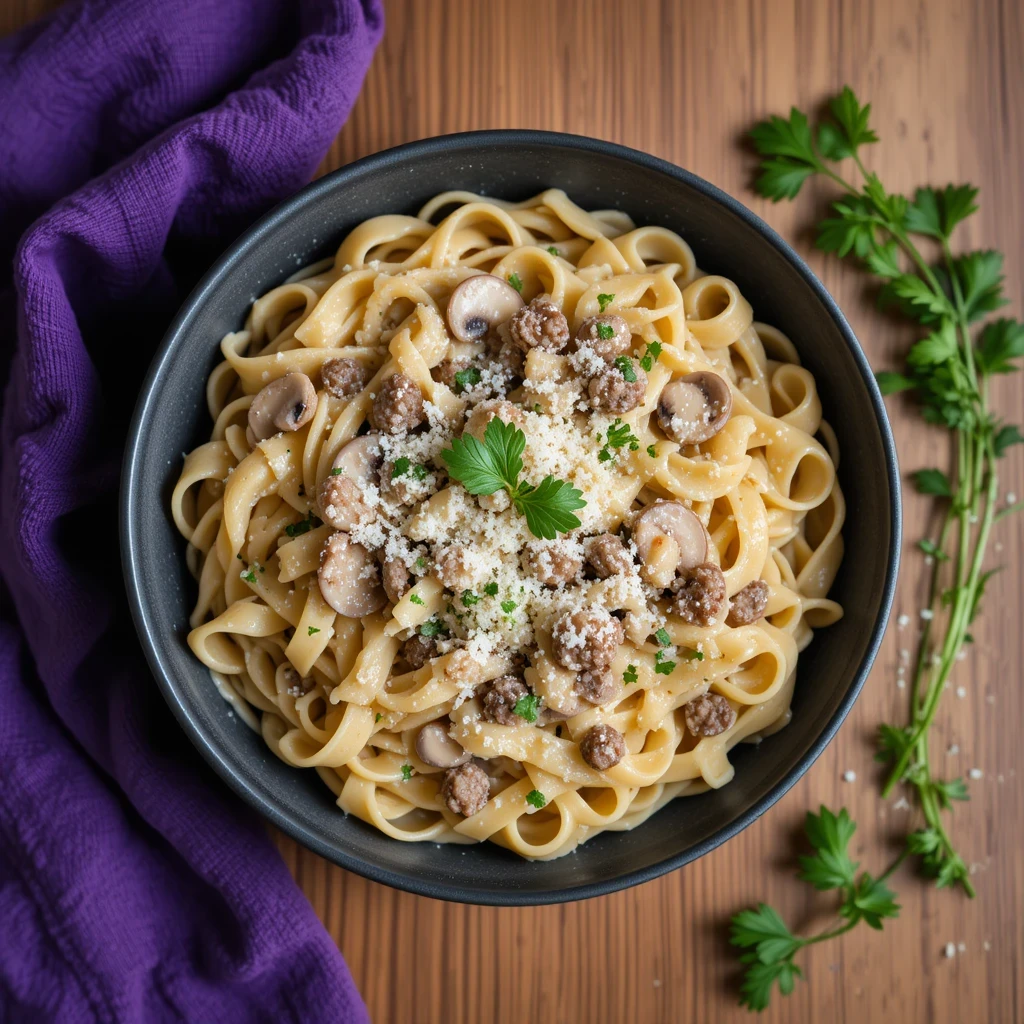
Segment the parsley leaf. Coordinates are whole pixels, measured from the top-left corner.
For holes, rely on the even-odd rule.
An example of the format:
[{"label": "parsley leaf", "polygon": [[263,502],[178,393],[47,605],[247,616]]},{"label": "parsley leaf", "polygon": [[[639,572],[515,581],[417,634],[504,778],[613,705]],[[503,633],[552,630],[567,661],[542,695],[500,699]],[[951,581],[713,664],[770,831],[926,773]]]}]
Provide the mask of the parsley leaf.
[{"label": "parsley leaf", "polygon": [[798,877],[823,891],[853,884],[857,864],[848,857],[847,848],[856,828],[844,807],[837,816],[822,805],[818,816],[808,812],[805,823],[805,830],[809,841],[816,852],[813,856],[803,856],[799,858],[801,869]]},{"label": "parsley leaf", "polygon": [[479,384],[482,378],[480,369],[474,366],[470,366],[462,370],[457,371],[454,376],[454,390],[456,394],[460,394],[464,391]]},{"label": "parsley leaf", "polygon": [[952,496],[951,484],[945,473],[935,467],[916,471],[912,476],[916,487],[919,493],[929,495],[948,498]]},{"label": "parsley leaf", "polygon": [[638,678],[637,669],[635,665],[629,664],[623,674],[623,682],[628,685],[637,682]]},{"label": "parsley leaf", "polygon": [[942,560],[948,560],[948,554],[939,549],[935,542],[927,538],[923,538],[918,541],[917,545],[921,551],[930,557]]},{"label": "parsley leaf", "polygon": [[322,631],[318,627],[312,626],[308,626],[307,635],[312,636]]},{"label": "parsley leaf", "polygon": [[338,476],[344,474],[344,467],[336,467],[331,469],[330,474],[332,476]]},{"label": "parsley leaf", "polygon": [[490,582],[484,585],[484,593],[492,597],[497,595],[498,591],[498,584],[495,582]]},{"label": "parsley leaf", "polygon": [[597,326],[597,330],[598,338],[602,340],[611,340],[614,336],[614,330],[612,326],[606,323],[599,323]]},{"label": "parsley leaf", "polygon": [[406,763],[401,766],[402,779],[407,782],[411,780],[413,773],[413,768],[411,764]]},{"label": "parsley leaf", "polygon": [[1004,318],[989,323],[981,333],[975,352],[975,360],[980,373],[987,375],[1010,373],[1017,369],[1010,361],[1024,356],[1024,324],[1014,320]]},{"label": "parsley leaf", "polygon": [[599,309],[600,313],[604,313],[609,305],[615,300],[615,294],[600,293],[597,297],[599,305]]},{"label": "parsley leaf", "polygon": [[672,645],[672,641],[670,636],[665,628],[661,627],[656,631],[654,635],[659,645],[663,647],[667,647]]},{"label": "parsley leaf", "polygon": [[1002,295],[1003,271],[1003,256],[999,252],[988,250],[967,253],[951,261],[953,270],[962,291],[967,321],[972,322],[997,309],[1008,302]]},{"label": "parsley leaf", "polygon": [[629,451],[637,451],[639,447],[639,439],[633,434],[630,426],[617,417],[607,429],[607,440],[598,454],[599,461],[603,462],[614,461],[615,457],[614,451],[628,446]]},{"label": "parsley leaf", "polygon": [[679,652],[686,661],[696,661],[701,662],[704,660],[704,656],[703,652],[693,649],[692,649]]},{"label": "parsley leaf", "polygon": [[536,722],[538,715],[538,708],[541,702],[539,697],[531,693],[520,698],[515,704],[513,708],[513,713],[530,723]]},{"label": "parsley leaf", "polygon": [[1014,445],[1024,443],[1024,436],[1021,435],[1019,428],[1015,425],[1004,425],[995,434],[993,438],[993,451],[997,458],[1004,456],[1008,448]]},{"label": "parsley leaf", "polygon": [[418,627],[418,631],[420,635],[430,638],[439,636],[446,631],[442,623],[435,618],[431,618]]},{"label": "parsley leaf", "polygon": [[382,719],[383,718],[383,714],[379,712],[375,714],[375,723],[379,723]]},{"label": "parsley leaf", "polygon": [[882,918],[897,918],[901,908],[895,901],[893,892],[880,880],[875,880],[868,872],[863,872],[855,885],[849,898],[840,909],[840,914],[852,923],[862,920],[870,927],[877,930],[882,930]]},{"label": "parsley leaf", "polygon": [[566,481],[556,479],[549,474],[535,489],[527,484],[520,484],[517,495],[513,495],[513,503],[518,512],[525,516],[528,527],[533,535],[545,539],[555,539],[559,533],[566,533],[581,526],[581,521],[573,512],[586,506],[587,502],[582,497],[582,492]]},{"label": "parsley leaf", "polygon": [[878,137],[868,125],[871,109],[871,104],[861,105],[850,87],[846,85],[840,94],[829,102],[829,109],[841,128],[850,151],[843,155],[852,155],[862,145],[878,142]]},{"label": "parsley leaf", "polygon": [[500,605],[504,613],[510,614],[517,608],[517,603],[512,600],[508,599],[502,601]]},{"label": "parsley leaf", "polygon": [[255,571],[253,568],[248,568],[247,570],[243,570],[240,574],[240,578],[246,582],[253,585],[257,583],[257,579]]},{"label": "parsley leaf", "polygon": [[417,604],[415,605],[425,606],[425,602],[419,595],[415,593],[411,593],[409,596],[410,603]]},{"label": "parsley leaf", "polygon": [[508,276],[508,282],[516,291],[521,292],[523,285],[522,281],[517,272],[514,272]]},{"label": "parsley leaf", "polygon": [[875,374],[876,381],[882,394],[887,395],[914,388],[918,385],[914,380],[902,374],[889,371],[882,371]]},{"label": "parsley leaf", "polygon": [[653,443],[647,447],[646,451],[649,457],[654,458],[657,456],[657,452],[656,447]]},{"label": "parsley leaf", "polygon": [[407,474],[411,466],[411,460],[403,456],[398,458],[394,461],[391,476],[392,481],[393,480]]},{"label": "parsley leaf", "polygon": [[538,809],[542,808],[546,805],[547,801],[543,793],[537,790],[531,790],[525,797],[527,803]]},{"label": "parsley leaf", "polygon": [[929,188],[917,188],[913,202],[909,205],[903,222],[906,230],[913,233],[927,235],[940,239],[948,240],[957,225],[978,209],[976,202],[978,189],[970,185],[955,186],[951,184],[940,190]]},{"label": "parsley leaf", "polygon": [[676,667],[676,662],[664,660],[665,654],[664,650],[659,650],[655,656],[655,663],[654,670],[655,674],[659,674],[668,676],[673,672]]},{"label": "parsley leaf", "polygon": [[553,255],[557,257],[561,255],[559,250],[554,246],[548,246],[546,251]]},{"label": "parsley leaf", "polygon": [[462,592],[461,601],[464,607],[469,607],[480,602],[481,598],[471,591],[467,589]]}]

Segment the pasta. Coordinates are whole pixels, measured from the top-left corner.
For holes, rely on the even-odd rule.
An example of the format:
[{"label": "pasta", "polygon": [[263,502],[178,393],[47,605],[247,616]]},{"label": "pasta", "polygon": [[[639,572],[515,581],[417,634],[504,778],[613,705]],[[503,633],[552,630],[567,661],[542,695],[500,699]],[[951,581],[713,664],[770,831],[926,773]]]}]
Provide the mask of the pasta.
[{"label": "pasta", "polygon": [[845,504],[834,469],[839,455],[812,379],[786,335],[758,321],[733,281],[699,272],[687,242],[664,227],[637,227],[618,210],[584,211],[557,189],[518,204],[452,191],[430,201],[416,216],[377,216],[353,229],[336,253],[255,300],[243,330],[227,335],[207,386],[211,439],[186,456],[171,504],[199,590],[187,641],[233,709],[291,766],[316,769],[341,808],[398,840],[468,843],[490,840],[530,859],[559,857],[600,832],[634,828],[672,799],[722,787],[734,776],[729,752],[739,741],[757,742],[788,723],[799,652],[843,611],[827,594],[842,559]]}]

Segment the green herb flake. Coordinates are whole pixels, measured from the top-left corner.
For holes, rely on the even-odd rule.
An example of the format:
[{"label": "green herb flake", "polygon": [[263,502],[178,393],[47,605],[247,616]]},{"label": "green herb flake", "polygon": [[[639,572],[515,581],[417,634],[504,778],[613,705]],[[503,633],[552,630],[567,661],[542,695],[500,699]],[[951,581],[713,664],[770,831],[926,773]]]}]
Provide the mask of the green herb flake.
[{"label": "green herb flake", "polygon": [[470,590],[464,590],[461,596],[461,600],[464,607],[470,607],[480,602],[481,598]]},{"label": "green herb flake", "polygon": [[597,326],[597,333],[600,340],[611,340],[614,336],[614,328],[610,325],[606,323],[599,323]]},{"label": "green herb flake", "polygon": [[425,602],[418,594],[414,593],[410,593],[409,598],[410,603],[415,604],[421,606],[425,606]]},{"label": "green herb flake", "polygon": [[638,678],[637,669],[635,665],[629,664],[623,674],[623,680],[625,684],[629,685],[637,682]]},{"label": "green herb flake", "polygon": [[540,809],[546,805],[547,801],[543,793],[537,790],[531,790],[526,796],[525,801],[535,808]]},{"label": "green herb flake", "polygon": [[517,602],[510,600],[503,600],[500,605],[503,612],[510,615],[517,607]]},{"label": "green herb flake", "polygon": [[660,650],[655,654],[655,660],[654,673],[669,676],[676,667],[676,662],[664,660],[665,656],[665,652]]},{"label": "green herb flake", "polygon": [[483,589],[486,595],[493,597],[497,595],[498,591],[498,584],[495,582],[490,582],[485,585]]},{"label": "green herb flake", "polygon": [[657,457],[656,445],[652,444],[647,447],[646,451],[649,457],[653,458]]},{"label": "green herb flake", "polygon": [[508,276],[508,282],[517,292],[521,292],[523,287],[523,283],[518,273],[514,272]]},{"label": "green herb flake", "polygon": [[597,297],[600,313],[604,313],[609,305],[615,300],[615,294],[600,293]]},{"label": "green herb flake", "polygon": [[442,625],[436,618],[432,618],[421,624],[418,628],[419,634],[425,637],[432,638],[441,635],[445,628]]},{"label": "green herb flake", "polygon": [[554,246],[549,246],[546,251],[554,256],[559,257],[561,254],[559,250]]},{"label": "green herb flake", "polygon": [[413,775],[413,768],[411,764],[406,763],[401,766],[402,779],[406,782],[410,781]]},{"label": "green herb flake", "polygon": [[394,480],[404,475],[409,472],[411,465],[411,460],[403,455],[394,461],[390,479]]},{"label": "green herb flake", "polygon": [[663,647],[667,647],[672,645],[672,641],[670,636],[665,628],[661,627],[654,634],[659,645]]},{"label": "green herb flake", "polygon": [[536,721],[538,716],[538,709],[541,702],[539,697],[533,694],[527,694],[519,699],[513,707],[513,713],[522,718],[527,722],[532,723]]},{"label": "green herb flake", "polygon": [[454,376],[454,390],[456,394],[460,394],[480,383],[481,379],[481,371],[476,366],[470,366],[465,369],[457,371]]},{"label": "green herb flake", "polygon": [[257,578],[256,573],[253,568],[248,568],[250,569],[244,570],[240,573],[240,578],[246,582],[255,585],[257,582]]},{"label": "green herb flake", "polygon": [[661,353],[663,349],[662,345],[658,342],[651,342],[646,345],[645,355],[639,361],[641,366],[645,372],[650,372]]},{"label": "green herb flake", "polygon": [[322,631],[317,627],[310,625],[308,628],[307,635],[311,637],[312,636]]},{"label": "green herb flake", "polygon": [[378,712],[375,716],[375,723],[379,723],[382,719],[383,718],[383,714]]},{"label": "green herb flake", "polygon": [[285,532],[288,537],[293,538],[297,537],[306,533],[313,529],[323,525],[322,520],[310,509],[307,513],[306,517],[297,523],[291,524],[285,527]]},{"label": "green herb flake", "polygon": [[621,374],[626,382],[631,383],[637,383],[637,378],[632,361],[628,356],[620,355],[614,359],[614,364]]},{"label": "green herb flake", "polygon": [[425,570],[427,565],[426,560],[424,556],[418,556],[414,564],[414,568],[418,570]]},{"label": "green herb flake", "polygon": [[344,474],[344,467],[336,467],[331,469],[330,476],[338,476]]}]

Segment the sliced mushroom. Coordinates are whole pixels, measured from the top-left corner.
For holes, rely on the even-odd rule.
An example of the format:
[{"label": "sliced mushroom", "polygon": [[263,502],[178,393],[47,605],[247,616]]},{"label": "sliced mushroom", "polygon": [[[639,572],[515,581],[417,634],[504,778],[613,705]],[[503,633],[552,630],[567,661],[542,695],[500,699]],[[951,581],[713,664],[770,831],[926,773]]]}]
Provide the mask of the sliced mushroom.
[{"label": "sliced mushroom", "polygon": [[321,593],[327,604],[339,614],[347,617],[358,618],[380,610],[386,603],[387,599],[381,583],[377,561],[365,547],[352,541],[347,533],[337,532],[329,538],[321,554],[321,563],[318,573],[318,581]]},{"label": "sliced mushroom", "polygon": [[448,769],[467,762],[473,756],[451,737],[443,725],[437,722],[430,722],[421,729],[415,741],[416,754],[423,762],[433,767]]},{"label": "sliced mushroom", "polygon": [[[660,576],[661,564],[666,550],[671,551],[673,546],[679,548],[674,571],[680,572],[703,563],[706,559],[708,539],[703,525],[697,516],[679,501],[659,501],[643,510],[634,519],[632,527],[632,537],[644,566],[656,565]],[[674,543],[667,546],[666,539]]]},{"label": "sliced mushroom", "polygon": [[305,374],[293,372],[269,383],[255,396],[248,412],[248,425],[254,440],[258,442],[280,432],[298,430],[312,419],[317,407],[317,395],[311,380]]},{"label": "sliced mushroom", "polygon": [[732,407],[732,395],[727,381],[719,375],[706,371],[699,371],[669,382],[662,391],[658,401],[657,413],[659,424],[667,436],[682,444],[697,444],[708,440],[722,430],[729,418]]},{"label": "sliced mushroom", "polygon": [[332,464],[331,476],[342,476],[359,484],[376,484],[383,459],[380,446],[380,435],[375,433],[369,433],[350,440],[340,449]]},{"label": "sliced mushroom", "polygon": [[524,303],[521,295],[505,281],[494,275],[481,274],[466,279],[452,291],[447,308],[447,317],[450,330],[456,339],[462,342],[478,341],[486,337],[492,329],[507,321]]}]

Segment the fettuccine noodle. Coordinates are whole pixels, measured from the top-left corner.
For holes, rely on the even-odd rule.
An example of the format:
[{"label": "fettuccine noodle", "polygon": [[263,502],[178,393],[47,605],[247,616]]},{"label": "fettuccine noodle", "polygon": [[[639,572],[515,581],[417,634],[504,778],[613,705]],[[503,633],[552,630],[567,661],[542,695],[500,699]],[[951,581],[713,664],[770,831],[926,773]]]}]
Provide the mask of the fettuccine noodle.
[{"label": "fettuccine noodle", "polygon": [[[316,769],[342,808],[397,840],[447,843],[493,841],[529,859],[559,857],[602,831],[632,829],[672,799],[724,786],[735,774],[728,753],[739,741],[758,741],[788,723],[799,652],[843,611],[827,595],[842,558],[845,504],[836,476],[837,448],[810,375],[787,336],[760,322],[731,280],[701,273],[685,240],[662,227],[637,227],[618,210],[585,211],[555,188],[519,204],[451,192],[431,200],[416,216],[380,215],[354,228],[336,254],[255,300],[243,330],[222,339],[223,360],[208,378],[211,439],[186,456],[171,507],[199,588],[188,643],[232,708],[291,766]],[[574,527],[542,540],[503,490],[472,495],[445,459],[459,436],[490,444],[492,419],[526,435],[521,478],[536,486],[548,475],[580,496]]]}]

